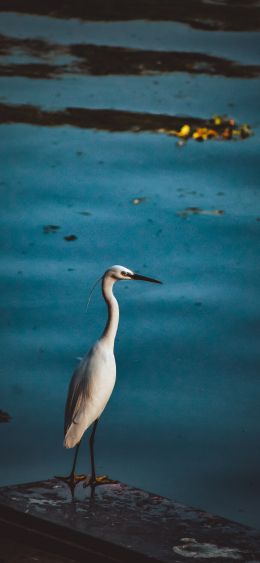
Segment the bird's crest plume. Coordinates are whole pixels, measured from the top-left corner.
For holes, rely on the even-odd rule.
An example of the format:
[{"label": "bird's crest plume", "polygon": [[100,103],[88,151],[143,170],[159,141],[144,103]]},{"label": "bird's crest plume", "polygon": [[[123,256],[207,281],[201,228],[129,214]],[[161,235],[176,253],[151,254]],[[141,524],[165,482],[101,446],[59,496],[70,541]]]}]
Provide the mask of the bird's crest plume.
[{"label": "bird's crest plume", "polygon": [[88,309],[91,299],[93,293],[98,283],[102,280],[103,276],[103,274],[101,277],[96,280],[89,293],[88,300],[87,299],[86,314],[88,310]]}]

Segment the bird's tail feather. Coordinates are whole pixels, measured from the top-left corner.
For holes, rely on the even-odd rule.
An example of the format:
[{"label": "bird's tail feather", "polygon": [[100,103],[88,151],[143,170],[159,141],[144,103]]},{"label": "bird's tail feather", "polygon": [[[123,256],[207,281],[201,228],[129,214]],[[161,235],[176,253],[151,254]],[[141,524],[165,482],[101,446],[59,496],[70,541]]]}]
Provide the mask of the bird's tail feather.
[{"label": "bird's tail feather", "polygon": [[72,423],[69,428],[65,435],[64,441],[63,443],[65,448],[72,448],[76,446],[80,440],[82,436],[83,432],[79,429],[78,429],[76,424]]}]

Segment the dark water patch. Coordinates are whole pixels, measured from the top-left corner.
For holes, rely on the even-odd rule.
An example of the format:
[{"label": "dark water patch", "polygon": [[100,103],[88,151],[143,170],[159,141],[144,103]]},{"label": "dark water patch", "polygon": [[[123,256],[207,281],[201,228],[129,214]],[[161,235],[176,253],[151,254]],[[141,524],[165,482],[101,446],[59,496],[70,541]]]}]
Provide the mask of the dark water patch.
[{"label": "dark water patch", "polygon": [[[15,105],[2,103],[0,106],[0,124],[13,123],[20,123],[41,126],[51,126],[55,127],[59,126],[68,125],[85,129],[95,129],[113,132],[128,132],[138,133],[144,131],[155,132],[184,138],[186,140],[191,137],[196,138],[198,132],[202,131],[211,132],[213,126],[217,137],[222,139],[231,140],[233,128],[241,133],[234,138],[244,139],[251,134],[250,128],[245,125],[237,129],[238,125],[234,121],[227,118],[221,118],[219,125],[216,125],[216,118],[207,119],[188,116],[173,116],[162,114],[154,114],[133,112],[120,110],[80,108],[68,108],[58,111],[48,111],[32,105]],[[227,136],[225,131],[232,132]],[[203,140],[203,136],[196,139]],[[185,129],[185,135],[182,133]]]},{"label": "dark water patch", "polygon": [[13,77],[18,76],[27,78],[38,79],[51,79],[64,74],[66,70],[66,66],[57,66],[46,64],[30,63],[25,64],[16,64],[0,65],[0,76],[5,76]]},{"label": "dark water patch", "polygon": [[55,233],[60,229],[60,227],[56,225],[45,225],[43,228],[43,230],[44,234]]},{"label": "dark water patch", "polygon": [[75,235],[73,234],[69,234],[71,235],[64,236],[64,240],[68,242],[72,242],[76,240],[77,240],[78,237]]},{"label": "dark water patch", "polygon": [[89,45],[84,45],[71,45],[69,49],[70,54],[82,59],[82,62],[74,65],[77,69],[94,75],[115,74],[126,74],[143,75],[149,73],[180,72],[188,72],[194,74],[206,73],[207,74],[246,78],[256,77],[260,75],[260,66],[256,65],[242,65],[226,59],[201,53],[187,52],[175,52],[143,50],[139,50],[127,48]]},{"label": "dark water patch", "polygon": [[6,412],[0,409],[0,423],[5,423],[10,422],[10,421],[12,417]]},{"label": "dark water patch", "polygon": [[[23,123],[35,125],[50,126],[55,126],[70,125],[86,129],[91,129],[91,128],[109,131],[130,131],[134,132],[147,131],[158,131],[159,128],[180,128],[188,119],[184,117],[161,115],[125,111],[104,109],[74,108],[69,108],[59,111],[48,111],[32,105],[22,105],[0,104],[0,123]],[[207,121],[199,118],[189,118],[189,122],[195,126],[203,126]]]},{"label": "dark water patch", "polygon": [[210,210],[206,209],[202,209],[198,207],[188,207],[181,211],[176,214],[183,218],[186,218],[191,215],[205,215],[210,216],[208,215],[215,216],[220,216],[224,215],[224,211],[220,209],[212,209]]},{"label": "dark water patch", "polygon": [[57,44],[53,44],[44,40],[40,39],[22,39],[8,36],[0,34],[0,55],[10,55],[13,51],[18,49],[26,52],[33,56],[40,57],[44,57],[49,56],[52,52],[57,54],[60,53],[64,53],[64,47]]},{"label": "dark water patch", "polygon": [[193,74],[221,75],[226,77],[247,78],[254,78],[260,76],[260,65],[243,65],[224,58],[197,52],[165,51],[157,51],[119,47],[101,46],[86,44],[73,44],[66,46],[52,43],[42,40],[13,38],[0,35],[0,54],[9,55],[18,49],[32,56],[42,58],[53,56],[66,55],[74,58],[66,64],[60,65],[47,63],[5,64],[0,66],[0,76],[22,76],[32,78],[53,78],[65,73],[82,74],[87,74],[99,76],[110,75],[134,75],[159,74],[169,72],[187,72]]},{"label": "dark water patch", "polygon": [[49,0],[45,2],[36,2],[32,0],[24,0],[21,4],[20,0],[0,0],[0,11],[32,14],[49,16],[59,18],[78,18],[88,21],[121,21],[141,19],[156,21],[176,21],[188,24],[195,28],[211,30],[255,30],[260,29],[260,14],[257,0],[233,0],[232,2],[225,0],[219,6],[219,2],[200,0],[176,0],[172,2],[168,0],[148,0],[139,0],[132,2],[125,0],[90,0],[86,3],[79,0],[69,1],[65,3],[61,0]]}]

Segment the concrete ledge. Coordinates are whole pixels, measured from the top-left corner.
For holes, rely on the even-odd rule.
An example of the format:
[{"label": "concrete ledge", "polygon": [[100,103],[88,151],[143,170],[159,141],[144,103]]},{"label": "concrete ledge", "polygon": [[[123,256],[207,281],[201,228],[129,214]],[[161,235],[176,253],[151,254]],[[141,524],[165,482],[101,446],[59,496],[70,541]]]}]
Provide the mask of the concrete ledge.
[{"label": "concrete ledge", "polygon": [[40,482],[0,488],[0,528],[2,537],[9,538],[27,545],[39,548],[66,558],[92,563],[115,562],[176,562],[189,561],[230,562],[235,560],[253,563],[260,560],[260,532],[211,514],[185,506],[154,494],[119,483],[97,487],[91,499],[89,488],[84,489],[81,483],[77,487],[74,500],[67,485],[55,479]]}]

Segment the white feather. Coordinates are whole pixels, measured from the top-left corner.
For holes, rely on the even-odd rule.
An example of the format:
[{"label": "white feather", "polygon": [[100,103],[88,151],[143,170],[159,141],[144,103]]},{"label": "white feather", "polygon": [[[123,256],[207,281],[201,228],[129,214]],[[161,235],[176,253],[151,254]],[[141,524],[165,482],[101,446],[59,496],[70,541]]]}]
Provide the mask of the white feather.
[{"label": "white feather", "polygon": [[87,429],[102,413],[110,397],[114,387],[116,379],[116,367],[114,354],[110,347],[104,341],[100,340],[94,346],[86,356],[80,363],[73,375],[69,391],[68,399],[66,407],[65,420],[65,435],[64,444],[66,448],[72,448],[79,442],[82,436]]}]

